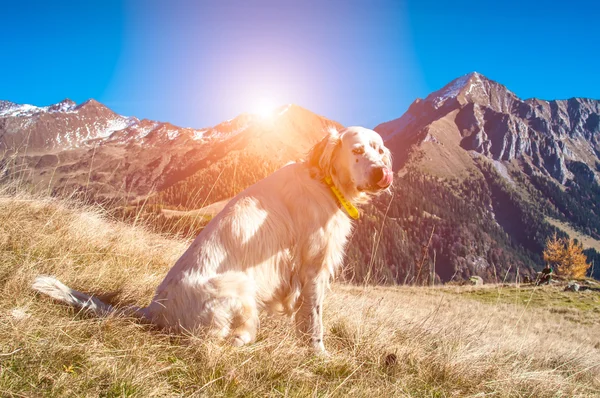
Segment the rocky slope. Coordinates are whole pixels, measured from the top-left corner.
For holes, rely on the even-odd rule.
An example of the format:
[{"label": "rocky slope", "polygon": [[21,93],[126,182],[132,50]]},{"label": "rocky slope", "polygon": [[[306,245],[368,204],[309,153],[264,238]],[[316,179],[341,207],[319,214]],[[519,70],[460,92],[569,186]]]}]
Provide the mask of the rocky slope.
[{"label": "rocky slope", "polygon": [[[453,81],[440,90],[431,94],[423,100],[417,99],[402,117],[379,125],[375,129],[382,134],[404,161],[407,157],[406,149],[415,144],[430,142],[434,144],[457,145],[466,150],[472,150],[490,159],[501,161],[520,160],[541,173],[553,178],[562,184],[573,177],[567,166],[569,162],[584,162],[598,178],[597,164],[600,154],[600,101],[581,98],[551,101],[535,99],[521,100],[504,86],[474,71]],[[436,128],[443,122],[449,123],[451,128]],[[452,130],[453,136],[448,137],[448,130]]]},{"label": "rocky slope", "polygon": [[6,101],[0,101],[0,150],[17,150],[41,151],[45,152],[79,147],[88,140],[106,137],[116,131],[121,130],[138,122],[137,118],[128,118],[116,114],[106,107],[95,100],[89,100],[79,105],[67,98],[59,103],[44,107],[40,107],[24,104],[17,104]]},{"label": "rocky slope", "polygon": [[183,128],[167,123],[118,115],[100,103],[90,100],[78,105],[68,100],[46,107],[19,105],[5,101],[0,103],[0,151],[6,174],[27,168],[27,173],[19,176],[56,193],[84,192],[97,200],[140,200],[182,182],[209,167],[224,169],[232,166],[231,158],[238,155],[256,159],[268,159],[275,168],[300,157],[331,127],[341,125],[294,105],[288,105],[275,110],[272,116],[266,117],[250,114],[244,114],[213,127],[199,129]]}]

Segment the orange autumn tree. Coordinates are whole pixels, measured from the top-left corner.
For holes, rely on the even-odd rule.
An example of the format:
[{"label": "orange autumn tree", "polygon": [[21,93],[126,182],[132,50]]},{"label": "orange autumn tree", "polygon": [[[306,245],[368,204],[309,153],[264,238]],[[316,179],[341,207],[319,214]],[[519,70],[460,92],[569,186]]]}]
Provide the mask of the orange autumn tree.
[{"label": "orange autumn tree", "polygon": [[558,238],[556,234],[551,238],[547,240],[546,247],[543,253],[543,257],[545,261],[553,266],[557,274],[569,278],[584,278],[590,266],[584,253],[582,245],[574,240],[569,238]]}]

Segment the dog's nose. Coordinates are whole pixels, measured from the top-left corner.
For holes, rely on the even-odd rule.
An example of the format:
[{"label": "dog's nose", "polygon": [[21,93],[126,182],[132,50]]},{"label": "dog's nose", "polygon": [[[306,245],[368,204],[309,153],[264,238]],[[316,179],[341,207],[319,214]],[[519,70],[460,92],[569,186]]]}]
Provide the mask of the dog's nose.
[{"label": "dog's nose", "polygon": [[371,174],[371,180],[372,184],[378,186],[382,188],[386,188],[391,185],[393,178],[393,173],[389,168],[385,167],[374,167]]}]

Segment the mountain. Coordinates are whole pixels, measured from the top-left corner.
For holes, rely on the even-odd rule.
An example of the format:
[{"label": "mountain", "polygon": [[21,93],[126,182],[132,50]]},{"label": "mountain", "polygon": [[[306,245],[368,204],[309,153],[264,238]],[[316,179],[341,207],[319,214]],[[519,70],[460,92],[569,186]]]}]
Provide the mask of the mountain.
[{"label": "mountain", "polygon": [[[417,144],[429,155],[421,160],[421,165],[436,174],[461,175],[471,164],[467,156],[468,151],[473,151],[491,160],[507,162],[517,159],[543,175],[550,177],[563,184],[574,177],[566,165],[571,162],[584,162],[598,179],[597,161],[600,155],[600,101],[580,98],[566,100],[548,101],[536,99],[521,100],[504,86],[489,79],[478,73],[474,72],[454,80],[439,91],[433,93],[423,100],[417,99],[402,117],[379,125],[375,129],[380,132],[404,162],[409,154],[403,150]],[[428,167],[424,164],[429,158],[436,159],[435,168]]]},{"label": "mountain", "polygon": [[17,104],[6,101],[0,101],[0,150],[18,150],[26,147],[31,151],[42,151],[57,150],[78,147],[88,140],[107,137],[114,132],[125,128],[138,122],[137,118],[128,118],[116,114],[106,107],[95,100],[89,100],[79,105],[68,99],[50,106],[40,107],[24,104]]},{"label": "mountain", "polygon": [[[19,105],[4,101],[0,103],[0,151],[4,150],[3,163],[7,173],[11,170],[32,183],[56,194],[82,192],[98,201],[116,201],[122,204],[145,200],[170,188],[170,194],[162,195],[161,199],[167,200],[178,187],[198,182],[199,176],[213,177],[213,171],[226,177],[233,173],[238,175],[231,182],[237,187],[249,185],[284,164],[300,157],[332,127],[341,127],[338,123],[326,119],[295,105],[287,105],[273,111],[273,115],[266,117],[250,114],[243,114],[216,126],[199,129],[183,128],[167,123],[118,115],[93,99],[78,105],[68,100],[46,107]],[[255,165],[254,170],[236,169],[239,158],[251,160]],[[27,169],[26,177],[23,173],[23,166]],[[233,192],[229,191],[224,196],[231,196]],[[263,164],[269,164],[265,172]]]},{"label": "mountain", "polygon": [[303,158],[310,148],[318,141],[333,127],[339,129],[343,128],[340,124],[313,113],[297,105],[287,105],[276,110],[270,118],[245,114],[214,127],[229,135],[214,142],[206,143],[210,150],[196,165],[178,176],[177,181],[161,188],[159,194],[150,202],[182,209],[196,209],[212,203],[230,198],[248,186],[265,177],[289,162]]},{"label": "mountain", "polygon": [[[543,267],[542,253],[546,240],[555,233],[561,235],[573,229],[600,248],[600,106],[597,100],[577,98],[553,101],[534,99],[522,100],[502,85],[474,72],[459,78],[423,99],[417,99],[401,117],[376,126],[394,155],[395,175],[391,195],[381,195],[365,207],[349,246],[343,278],[357,282],[425,284],[464,280],[476,274],[488,281],[512,280],[531,275]],[[115,209],[117,215],[137,221],[140,216],[162,231],[195,234],[211,217],[202,210],[223,202],[291,160],[300,159],[331,127],[342,128],[339,124],[293,104],[277,108],[269,118],[246,113],[212,127],[197,129],[177,127],[171,124],[118,115],[92,99],[80,105],[67,101],[44,108],[1,102],[0,111],[0,142],[5,152],[2,162],[5,177],[17,178],[56,195],[68,195],[78,191],[85,199],[101,202]],[[600,264],[600,256],[592,247],[585,252],[590,260]],[[595,266],[596,277],[600,277],[600,267]]]},{"label": "mountain", "polygon": [[[457,276],[464,278],[475,274],[495,281],[502,275],[514,280],[518,273],[529,274],[543,265],[541,255],[546,239],[556,232],[557,221],[570,224],[599,243],[600,235],[600,101],[578,98],[553,101],[534,99],[522,100],[504,86],[474,72],[456,79],[424,99],[417,99],[400,118],[380,124],[375,128],[383,137],[394,154],[394,167],[400,171],[394,187],[395,200],[389,204],[376,202],[376,208],[386,209],[399,226],[395,234],[409,244],[403,245],[381,236],[389,257],[402,261],[400,276],[415,277],[421,270],[405,271],[421,259],[428,271],[436,265],[436,274],[443,280]],[[397,265],[389,261],[380,267],[388,273],[384,278],[398,280],[398,275],[388,275]],[[600,257],[593,249],[588,249],[588,259],[598,262]],[[411,252],[412,261],[397,253]],[[421,254],[422,246],[427,246],[427,253]],[[387,224],[391,231],[397,226]]]}]

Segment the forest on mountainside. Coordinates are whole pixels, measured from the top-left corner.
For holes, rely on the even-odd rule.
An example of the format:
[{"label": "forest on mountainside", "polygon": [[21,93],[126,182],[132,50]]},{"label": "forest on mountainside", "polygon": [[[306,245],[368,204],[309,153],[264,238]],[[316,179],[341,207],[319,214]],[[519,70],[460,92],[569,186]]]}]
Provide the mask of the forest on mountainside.
[{"label": "forest on mountainside", "polygon": [[[427,284],[469,279],[471,275],[478,275],[488,281],[513,281],[518,277],[529,276],[543,267],[542,252],[547,239],[557,232],[561,237],[565,234],[544,221],[546,215],[564,219],[559,202],[546,199],[536,187],[541,177],[536,180],[523,173],[514,172],[509,180],[499,174],[488,160],[475,159],[479,170],[462,181],[436,178],[412,168],[402,176],[396,176],[391,194],[381,194],[364,207],[348,246],[346,262],[341,278],[356,283],[397,284]],[[205,169],[160,193],[151,203],[147,203],[141,213],[154,230],[194,237],[211,218],[206,216],[164,217],[161,208],[196,209],[219,200],[227,199],[275,170],[277,166],[261,159],[247,158],[241,153],[236,153],[223,162]],[[140,218],[140,208],[131,208],[122,218]],[[596,192],[594,187],[572,185],[576,192]],[[586,253],[590,259],[597,258],[599,254],[590,248]],[[570,202],[572,193],[568,191],[558,198]],[[544,186],[551,187],[549,179]]]},{"label": "forest on mountainside", "polygon": [[[390,197],[380,196],[364,210],[365,216],[359,221],[348,251],[348,260],[344,278],[360,282],[426,284],[468,279],[471,275],[477,275],[489,281],[515,280],[517,276],[530,275],[542,266],[541,254],[547,237],[552,235],[555,229],[544,221],[542,213],[526,202],[490,167],[481,162],[481,169],[486,178],[474,173],[463,181],[438,179],[428,175],[412,171],[396,180],[393,189],[394,199],[390,202]],[[386,211],[387,215],[383,229],[381,224]]]},{"label": "forest on mountainside", "polygon": [[163,190],[150,199],[150,203],[166,208],[184,210],[197,209],[215,202],[233,197],[247,187],[264,178],[278,169],[280,165],[265,157],[246,154],[242,151],[232,151],[216,162],[208,165],[187,178],[178,182]]},{"label": "forest on mountainside", "polygon": [[549,199],[560,212],[560,218],[569,221],[579,227],[582,232],[595,238],[600,240],[600,187],[594,178],[593,172],[583,162],[570,162],[567,167],[573,174],[573,180],[568,180],[564,190],[552,180],[534,173],[530,174],[532,183]]}]

